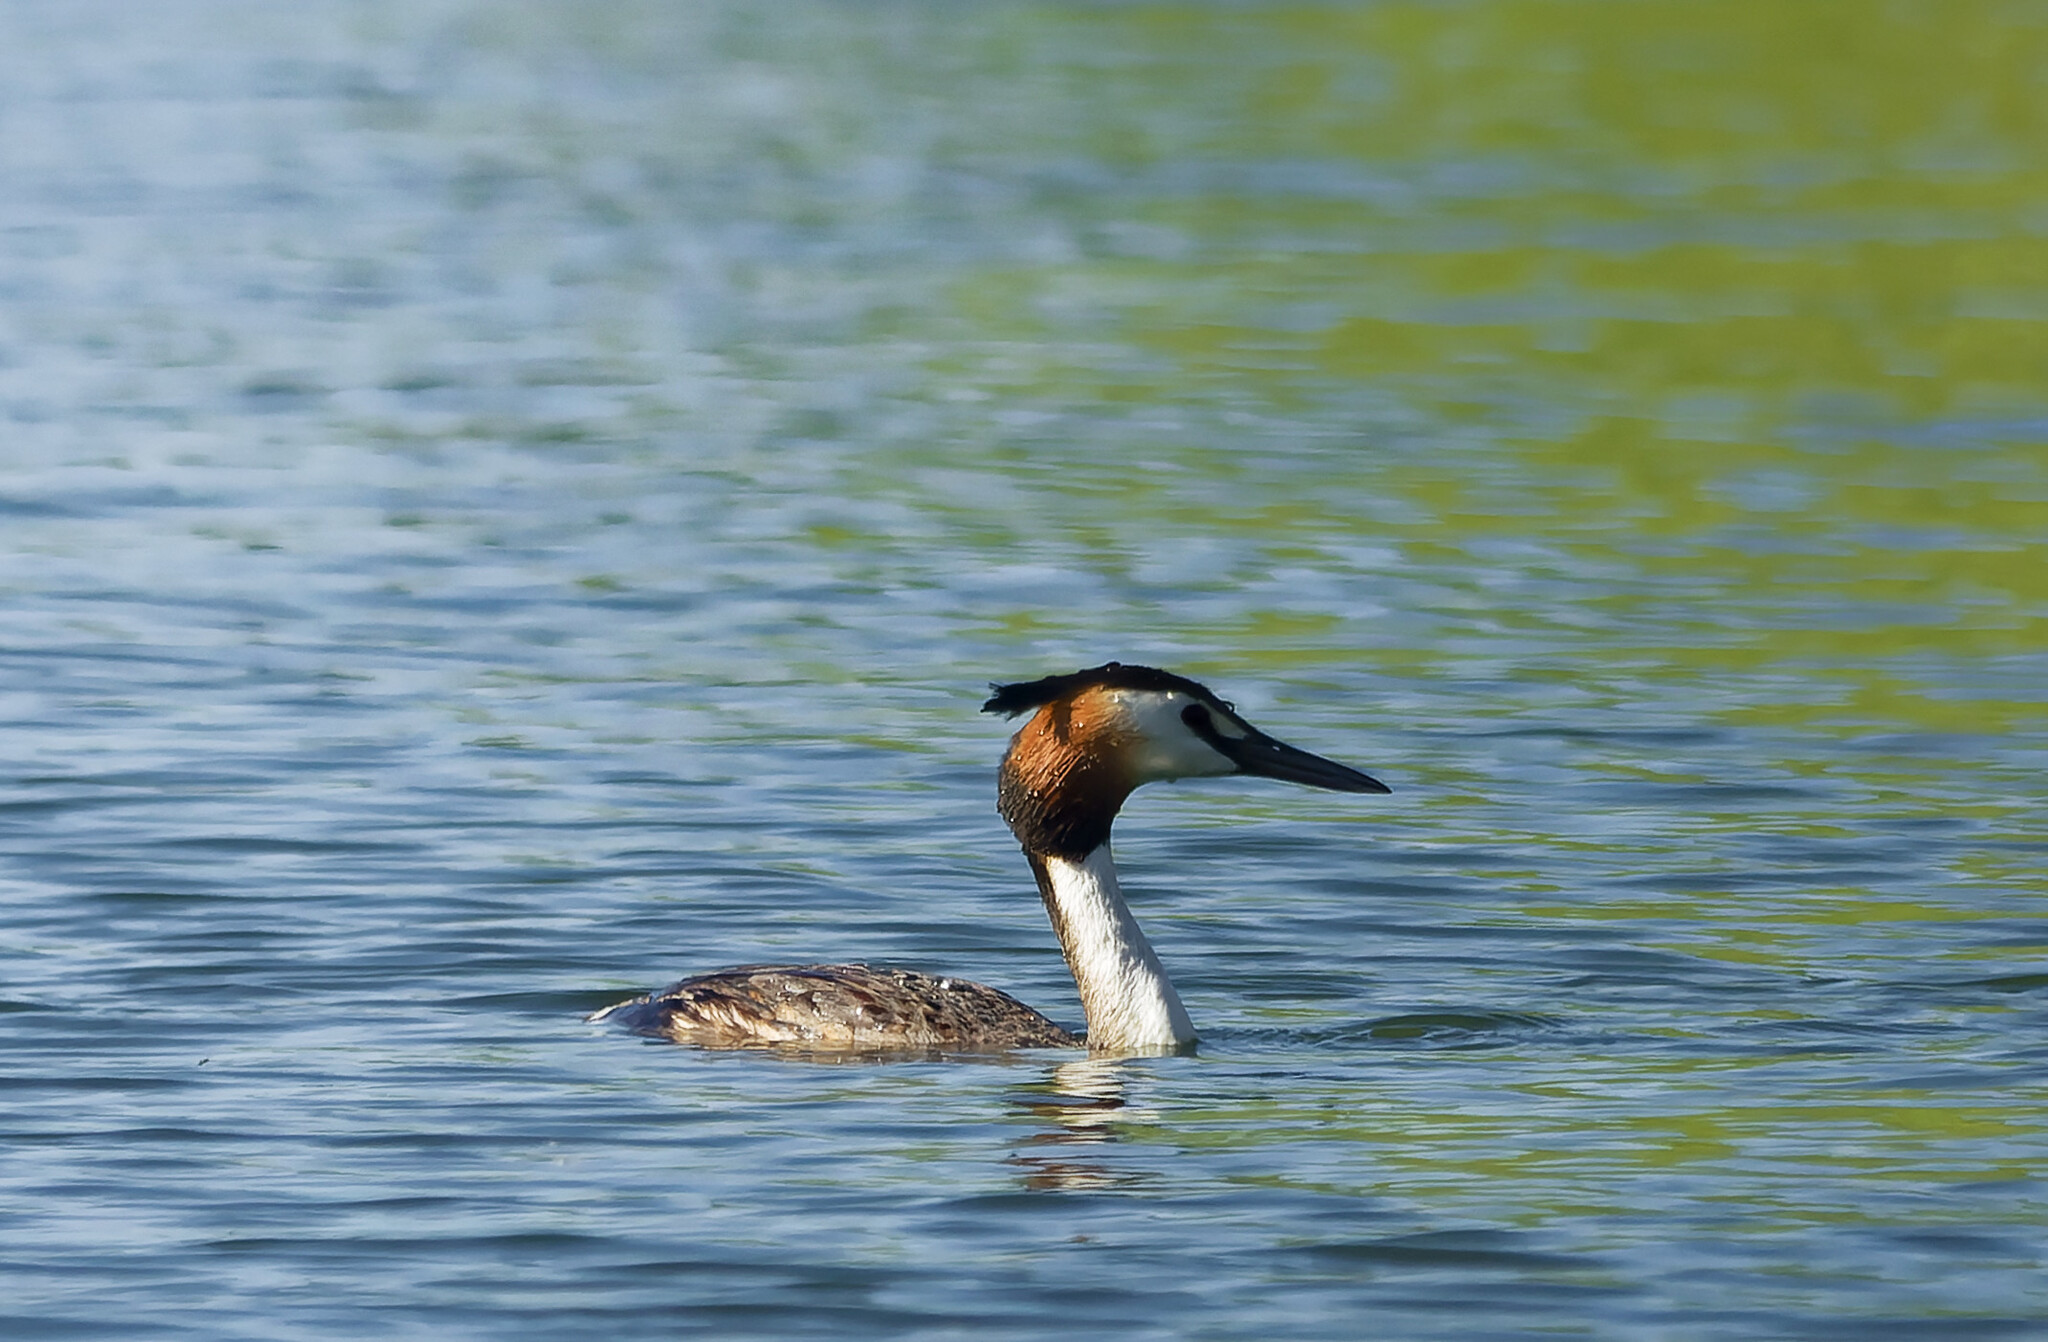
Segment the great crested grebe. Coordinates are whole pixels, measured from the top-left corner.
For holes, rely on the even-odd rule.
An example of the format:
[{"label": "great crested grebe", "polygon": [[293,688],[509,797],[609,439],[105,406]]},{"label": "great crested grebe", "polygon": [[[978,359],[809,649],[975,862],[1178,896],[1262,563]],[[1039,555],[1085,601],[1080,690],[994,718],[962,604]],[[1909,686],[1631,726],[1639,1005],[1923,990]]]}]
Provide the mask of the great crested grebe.
[{"label": "great crested grebe", "polygon": [[1162,670],[1114,663],[1024,683],[997,685],[982,709],[1009,717],[1037,710],[1011,740],[998,773],[998,810],[1021,843],[1080,995],[1088,1026],[1085,1041],[1005,993],[967,980],[862,964],[748,966],[697,976],[593,1014],[641,1034],[710,1047],[781,1046],[809,1050],[998,1050],[1085,1045],[1096,1053],[1157,1053],[1185,1049],[1197,1039],[1188,1015],[1118,887],[1109,846],[1111,827],[1124,800],[1141,784],[1176,778],[1248,774],[1345,792],[1388,793],[1390,788],[1364,773],[1284,744],[1251,727],[1228,704],[1199,683]]}]

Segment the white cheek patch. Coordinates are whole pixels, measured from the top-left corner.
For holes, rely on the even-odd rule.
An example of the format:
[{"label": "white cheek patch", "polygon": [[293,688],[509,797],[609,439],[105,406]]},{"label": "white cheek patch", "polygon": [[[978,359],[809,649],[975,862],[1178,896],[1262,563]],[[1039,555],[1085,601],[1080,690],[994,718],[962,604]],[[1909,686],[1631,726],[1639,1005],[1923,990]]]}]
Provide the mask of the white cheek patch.
[{"label": "white cheek patch", "polygon": [[[1184,777],[1219,776],[1236,772],[1237,765],[1196,734],[1181,718],[1182,711],[1195,700],[1177,691],[1117,690],[1108,694],[1137,741],[1129,764],[1140,781],[1156,781]],[[1211,709],[1211,722],[1221,735],[1243,737],[1243,728]]]},{"label": "white cheek patch", "polygon": [[1217,734],[1228,739],[1239,740],[1246,739],[1250,733],[1247,727],[1228,712],[1219,712],[1211,708],[1211,728]]}]

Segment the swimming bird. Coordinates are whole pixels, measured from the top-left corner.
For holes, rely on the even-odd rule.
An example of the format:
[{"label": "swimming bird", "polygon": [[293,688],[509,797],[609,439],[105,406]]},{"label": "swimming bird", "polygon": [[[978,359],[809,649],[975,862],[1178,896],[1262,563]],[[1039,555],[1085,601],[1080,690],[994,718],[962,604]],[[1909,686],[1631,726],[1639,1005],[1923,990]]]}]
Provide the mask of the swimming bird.
[{"label": "swimming bird", "polygon": [[1251,726],[1228,703],[1195,681],[1156,668],[1113,663],[1027,682],[995,685],[982,710],[1012,718],[1036,710],[1008,744],[998,774],[998,810],[1021,844],[1075,982],[1087,1021],[1085,1041],[1007,994],[969,980],[859,964],[748,966],[705,974],[606,1008],[588,1018],[619,1023],[636,1033],[711,1047],[779,1046],[809,1051],[984,1051],[1085,1045],[1093,1053],[1137,1054],[1184,1051],[1197,1041],[1189,1015],[1119,889],[1109,844],[1112,823],[1129,794],[1147,782],[1242,773],[1344,792],[1388,793],[1387,785],[1357,770],[1282,743]]}]

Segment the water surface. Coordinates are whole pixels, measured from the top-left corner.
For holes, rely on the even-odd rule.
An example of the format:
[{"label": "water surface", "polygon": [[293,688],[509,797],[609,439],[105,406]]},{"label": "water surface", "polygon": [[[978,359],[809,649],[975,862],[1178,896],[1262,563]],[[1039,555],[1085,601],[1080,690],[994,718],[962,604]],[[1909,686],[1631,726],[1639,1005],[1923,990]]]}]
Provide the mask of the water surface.
[{"label": "water surface", "polygon": [[[2048,1328],[2047,1052],[2048,394],[2048,29],[2025,3],[1180,5],[233,4],[11,6],[0,18],[0,710],[5,720],[0,1309],[10,1335],[74,1338],[569,1338],[601,1333],[912,1337],[2026,1337]],[[1078,1025],[1071,986],[991,793],[1006,726],[976,713],[984,686],[1117,657],[1205,678],[1275,735],[1386,777],[1388,799],[1223,781],[1150,789],[1119,826],[1128,886],[1205,1037],[1196,1057],[1112,1062],[1048,1055],[837,1066],[655,1046],[581,1023],[582,1012],[690,971],[756,960],[866,958],[976,976]]]}]

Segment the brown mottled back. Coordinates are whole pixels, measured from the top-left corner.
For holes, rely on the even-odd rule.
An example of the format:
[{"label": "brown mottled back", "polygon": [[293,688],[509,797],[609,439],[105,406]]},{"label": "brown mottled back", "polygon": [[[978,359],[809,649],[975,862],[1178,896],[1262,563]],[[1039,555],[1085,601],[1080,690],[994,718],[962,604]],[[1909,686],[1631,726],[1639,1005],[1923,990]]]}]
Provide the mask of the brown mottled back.
[{"label": "brown mottled back", "polygon": [[794,966],[748,966],[689,978],[658,992],[609,1007],[589,1019],[615,1021],[636,1033],[709,1047],[781,1047],[828,1049],[995,1051],[1022,1048],[1077,1046],[1083,1041],[1003,992],[966,980],[861,964]]}]

